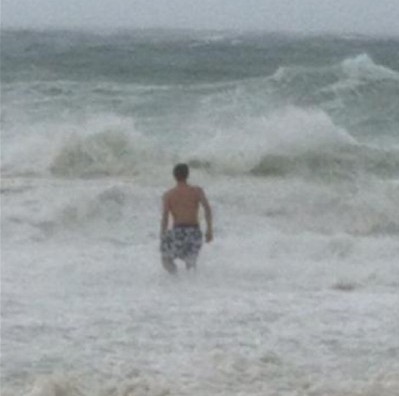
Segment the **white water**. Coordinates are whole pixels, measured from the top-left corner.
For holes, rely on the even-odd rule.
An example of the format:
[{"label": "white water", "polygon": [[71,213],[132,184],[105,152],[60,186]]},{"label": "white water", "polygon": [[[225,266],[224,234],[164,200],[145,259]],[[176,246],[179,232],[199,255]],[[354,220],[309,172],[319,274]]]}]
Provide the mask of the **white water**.
[{"label": "white water", "polygon": [[3,236],[2,241],[2,366],[4,395],[195,395],[397,395],[399,388],[399,295],[399,242],[395,230],[382,230],[377,226],[386,223],[377,210],[371,211],[372,194],[352,192],[351,199],[338,202],[343,192],[297,180],[212,176],[194,169],[191,180],[204,186],[214,207],[215,217],[215,242],[203,248],[198,274],[186,274],[182,267],[178,279],[171,279],[160,267],[158,253],[159,197],[172,181],[167,168],[126,179],[73,180],[10,178],[3,180],[2,193]]}]

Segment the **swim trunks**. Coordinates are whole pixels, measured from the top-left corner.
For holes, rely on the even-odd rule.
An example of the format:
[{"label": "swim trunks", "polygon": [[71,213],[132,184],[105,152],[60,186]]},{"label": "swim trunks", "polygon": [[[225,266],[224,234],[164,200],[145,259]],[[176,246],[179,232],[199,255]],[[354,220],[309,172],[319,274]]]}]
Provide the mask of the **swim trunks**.
[{"label": "swim trunks", "polygon": [[197,257],[202,245],[202,232],[198,226],[186,225],[178,225],[167,231],[162,238],[161,243],[161,252],[163,257],[174,259],[178,258],[182,260],[193,259]]}]

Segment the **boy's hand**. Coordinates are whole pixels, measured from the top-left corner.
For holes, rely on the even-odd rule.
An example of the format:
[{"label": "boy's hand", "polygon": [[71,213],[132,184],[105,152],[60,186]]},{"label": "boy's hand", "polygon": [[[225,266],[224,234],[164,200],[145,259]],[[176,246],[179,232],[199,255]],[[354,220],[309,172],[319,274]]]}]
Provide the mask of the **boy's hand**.
[{"label": "boy's hand", "polygon": [[213,232],[211,230],[207,230],[205,235],[205,239],[207,243],[210,243],[213,239]]}]

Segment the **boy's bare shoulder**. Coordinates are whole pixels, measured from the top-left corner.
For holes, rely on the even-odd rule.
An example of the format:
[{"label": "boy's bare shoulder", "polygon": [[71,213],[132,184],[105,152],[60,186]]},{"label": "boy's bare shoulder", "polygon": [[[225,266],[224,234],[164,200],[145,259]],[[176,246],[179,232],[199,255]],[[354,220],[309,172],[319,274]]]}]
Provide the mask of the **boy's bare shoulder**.
[{"label": "boy's bare shoulder", "polygon": [[194,192],[195,190],[195,193],[200,194],[204,193],[203,192],[203,191],[202,187],[201,187],[197,185],[192,185],[194,186],[191,186]]}]

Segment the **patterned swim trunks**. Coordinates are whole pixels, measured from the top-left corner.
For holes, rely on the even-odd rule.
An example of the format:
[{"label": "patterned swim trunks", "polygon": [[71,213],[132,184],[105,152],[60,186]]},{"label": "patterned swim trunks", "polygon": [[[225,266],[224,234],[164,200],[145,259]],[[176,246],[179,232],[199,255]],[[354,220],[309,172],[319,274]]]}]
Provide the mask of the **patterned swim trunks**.
[{"label": "patterned swim trunks", "polygon": [[173,229],[167,231],[161,241],[161,252],[163,257],[174,259],[178,258],[184,260],[192,258],[196,258],[202,245],[202,232],[198,226],[182,226],[178,225],[173,227]]}]

